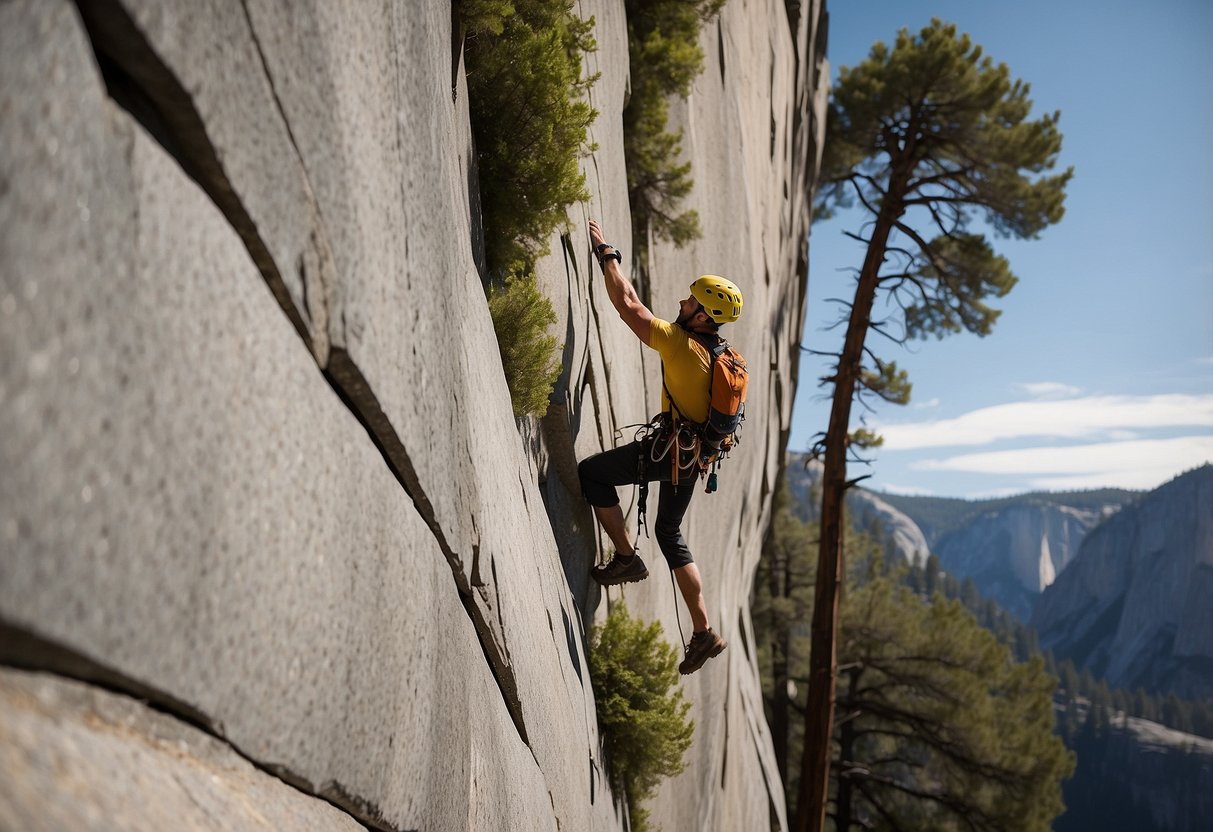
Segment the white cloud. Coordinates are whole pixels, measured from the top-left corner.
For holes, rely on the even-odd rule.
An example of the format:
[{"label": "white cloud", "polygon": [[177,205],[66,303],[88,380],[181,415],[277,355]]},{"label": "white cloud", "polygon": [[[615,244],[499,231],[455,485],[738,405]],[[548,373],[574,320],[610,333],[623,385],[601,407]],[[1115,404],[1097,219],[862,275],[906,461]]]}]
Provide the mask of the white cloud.
[{"label": "white cloud", "polygon": [[1057,382],[1037,382],[1033,383],[1023,383],[1018,385],[1021,389],[1025,390],[1028,394],[1038,398],[1064,398],[1077,396],[1083,392],[1081,388]]},{"label": "white cloud", "polygon": [[933,398],[922,403],[914,402],[911,406],[916,409],[931,409],[939,407],[941,403],[940,398]]},{"label": "white cloud", "polygon": [[978,409],[951,419],[877,425],[876,429],[884,438],[884,452],[937,447],[982,445],[1004,440],[1032,437],[1084,440],[1126,436],[1128,431],[1156,428],[1194,427],[1213,428],[1213,395],[1166,394],[1151,396],[1095,396],[1058,400],[1018,402]]},{"label": "white cloud", "polygon": [[1140,440],[1057,447],[1036,447],[1003,451],[962,455],[913,463],[912,469],[1026,476],[1035,488],[1058,490],[1104,487],[1152,489],[1182,472],[1213,460],[1213,434],[1164,439]]}]

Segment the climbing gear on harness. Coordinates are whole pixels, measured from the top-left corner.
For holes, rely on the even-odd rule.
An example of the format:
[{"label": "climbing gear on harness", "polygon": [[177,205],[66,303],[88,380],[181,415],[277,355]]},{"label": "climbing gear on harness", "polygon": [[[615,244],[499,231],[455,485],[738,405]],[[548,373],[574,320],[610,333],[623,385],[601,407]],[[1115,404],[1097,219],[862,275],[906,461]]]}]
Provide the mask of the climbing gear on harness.
[{"label": "climbing gear on harness", "polygon": [[662,418],[666,414],[661,414],[649,423],[638,425],[634,438],[638,449],[637,482],[639,490],[637,504],[637,540],[642,534],[649,538],[647,526],[647,500],[649,492],[649,479],[647,475],[647,467],[650,461],[658,462],[664,459],[664,454],[654,457],[654,450],[662,441],[665,423]]},{"label": "climbing gear on harness", "polygon": [[696,671],[710,658],[717,656],[727,648],[727,642],[718,635],[710,628],[705,631],[694,633],[690,642],[685,649],[685,657],[678,667],[680,674],[687,675]]},{"label": "climbing gear on harness", "polygon": [[734,322],[739,318],[742,310],[743,300],[741,291],[732,281],[717,275],[703,275],[690,285],[692,294],[703,307],[706,314],[717,324]]},{"label": "climbing gear on harness", "polygon": [[[649,423],[638,425],[634,438],[638,448],[637,483],[639,491],[637,503],[637,540],[643,535],[648,537],[647,520],[647,501],[649,489],[648,465],[664,462],[668,458],[672,460],[671,484],[678,485],[680,476],[690,475],[697,467],[699,443],[696,434],[690,429],[695,423],[685,422],[678,429],[669,413],[661,412]],[[680,450],[672,452],[676,446]]]},{"label": "climbing gear on harness", "polygon": [[[668,416],[672,421],[679,451],[673,458],[672,481],[677,484],[680,472],[697,465],[696,477],[707,474],[706,493],[713,493],[717,488],[716,472],[720,462],[739,442],[739,431],[744,418],[745,399],[748,388],[748,369],[744,358],[722,338],[714,335],[714,342],[695,333],[689,333],[711,354],[711,367],[709,373],[709,411],[707,421],[700,423],[687,419],[665,382],[663,363],[662,370],[662,383],[670,408],[670,413],[657,416]],[[671,449],[667,446],[653,461],[658,461]],[[683,451],[691,457],[687,463],[682,462]]]},{"label": "climbing gear on harness", "polygon": [[671,484],[677,487],[682,476],[690,474],[696,469],[699,459],[700,440],[696,424],[680,417],[664,412],[657,415],[651,424],[654,429],[653,438],[649,452],[649,462],[658,463],[669,458],[671,466]]},{"label": "climbing gear on harness", "polygon": [[591,577],[602,586],[612,586],[624,583],[638,582],[647,578],[649,574],[648,570],[638,552],[634,551],[632,556],[624,556],[616,552],[608,563],[591,569]]},{"label": "climbing gear on harness", "polygon": [[646,475],[647,457],[645,444],[641,442],[638,446],[638,454],[637,475],[639,482],[639,491],[637,505],[637,541],[643,531],[645,538],[649,537],[646,521],[647,501],[649,490],[649,483]]}]

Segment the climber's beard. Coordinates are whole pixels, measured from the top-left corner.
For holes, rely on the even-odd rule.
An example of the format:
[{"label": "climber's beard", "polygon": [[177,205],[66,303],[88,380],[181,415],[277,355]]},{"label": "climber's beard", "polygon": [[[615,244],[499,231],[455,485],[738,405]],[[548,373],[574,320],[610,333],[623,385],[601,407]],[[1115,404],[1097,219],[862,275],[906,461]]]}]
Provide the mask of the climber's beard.
[{"label": "climber's beard", "polygon": [[688,329],[688,325],[690,321],[697,313],[699,309],[699,304],[693,297],[680,301],[679,313],[675,320],[675,324],[681,328]]}]

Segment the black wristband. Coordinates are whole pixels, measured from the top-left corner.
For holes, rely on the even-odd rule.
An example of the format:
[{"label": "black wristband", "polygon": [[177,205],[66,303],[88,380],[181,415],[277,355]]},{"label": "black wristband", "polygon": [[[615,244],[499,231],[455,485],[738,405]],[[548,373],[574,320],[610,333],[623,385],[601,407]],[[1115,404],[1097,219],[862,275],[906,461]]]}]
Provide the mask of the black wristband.
[{"label": "black wristband", "polygon": [[[594,247],[594,252],[601,267],[605,268],[605,262],[610,259],[615,259],[620,265],[622,262],[622,256],[616,247],[611,244],[604,242]],[[603,251],[608,248],[612,249],[612,252],[604,255]]]}]

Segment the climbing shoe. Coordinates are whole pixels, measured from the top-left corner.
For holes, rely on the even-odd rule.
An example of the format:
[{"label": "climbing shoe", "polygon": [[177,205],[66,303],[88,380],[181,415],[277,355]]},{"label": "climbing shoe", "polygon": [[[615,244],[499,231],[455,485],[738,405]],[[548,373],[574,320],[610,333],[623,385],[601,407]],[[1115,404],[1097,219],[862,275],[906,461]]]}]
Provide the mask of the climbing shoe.
[{"label": "climbing shoe", "polygon": [[603,586],[611,586],[623,583],[637,582],[646,579],[649,573],[641,557],[635,553],[631,556],[625,556],[615,553],[611,560],[605,565],[595,567],[591,571],[591,575],[596,582]]},{"label": "climbing shoe", "polygon": [[684,659],[679,665],[679,673],[683,675],[691,674],[700,668],[707,660],[720,654],[727,646],[726,642],[710,628],[705,631],[694,633],[690,643],[686,646]]}]

